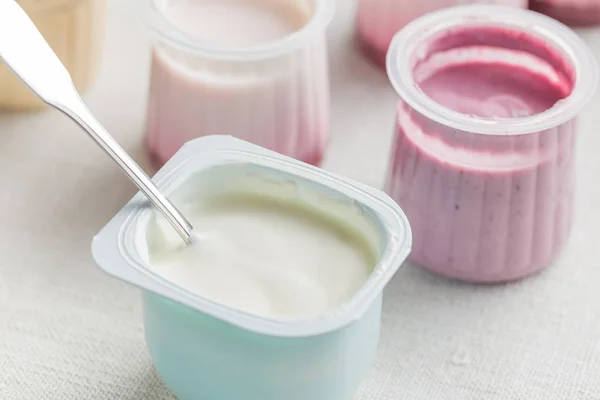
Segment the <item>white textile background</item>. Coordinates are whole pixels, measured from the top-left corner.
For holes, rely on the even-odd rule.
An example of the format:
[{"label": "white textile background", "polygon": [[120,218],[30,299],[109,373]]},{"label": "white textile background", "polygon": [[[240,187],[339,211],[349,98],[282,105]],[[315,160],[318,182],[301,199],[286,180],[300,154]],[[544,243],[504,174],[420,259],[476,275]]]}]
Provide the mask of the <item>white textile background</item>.
[{"label": "white textile background", "polygon": [[[173,400],[154,372],[144,345],[138,290],[101,274],[90,257],[90,239],[134,193],[134,187],[84,133],[60,114],[51,111],[38,114],[0,114],[0,399],[113,400]],[[380,351],[372,372],[357,396],[357,400],[499,400],[600,399],[600,167],[600,136],[596,127],[600,122],[600,95],[595,98],[582,117],[578,148],[579,164],[576,226],[569,246],[557,264],[540,275],[512,285],[475,286],[447,281],[405,264],[386,290]],[[324,167],[380,188],[382,184],[390,146],[395,109],[395,95],[382,72],[369,64],[355,49],[352,38],[355,1],[337,0],[339,11],[329,33],[333,95],[333,138]],[[133,156],[144,163],[141,145],[149,63],[148,38],[125,11],[126,1],[111,1],[109,29],[102,75],[85,97],[92,110]],[[600,30],[579,31],[600,58]]]}]

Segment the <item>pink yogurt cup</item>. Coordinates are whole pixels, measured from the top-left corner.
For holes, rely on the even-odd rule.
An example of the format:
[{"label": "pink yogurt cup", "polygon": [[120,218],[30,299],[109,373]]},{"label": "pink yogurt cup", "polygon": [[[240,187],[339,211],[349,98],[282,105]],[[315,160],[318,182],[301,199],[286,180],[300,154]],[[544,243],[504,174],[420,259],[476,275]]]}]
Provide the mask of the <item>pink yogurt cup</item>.
[{"label": "pink yogurt cup", "polygon": [[473,3],[485,3],[512,6],[523,8],[527,8],[527,0],[359,0],[358,7],[356,36],[360,46],[368,57],[378,65],[385,69],[386,61],[386,54],[393,37],[398,31],[414,19],[432,11],[442,8]]},{"label": "pink yogurt cup", "polygon": [[529,9],[545,14],[566,24],[576,27],[590,26],[600,24],[600,0],[529,0]]},{"label": "pink yogurt cup", "polygon": [[566,244],[572,225],[574,181],[574,145],[577,132],[577,116],[596,90],[598,72],[593,55],[577,35],[561,23],[537,13],[510,7],[479,5],[452,8],[431,13],[412,22],[394,37],[387,59],[388,74],[400,98],[398,109],[395,140],[386,182],[386,190],[406,212],[413,230],[413,250],[410,257],[413,262],[431,271],[450,277],[473,282],[497,282],[515,280],[532,274],[551,264]]},{"label": "pink yogurt cup", "polygon": [[[220,6],[212,0],[135,0],[136,9],[142,10],[142,18],[156,38],[153,49],[146,131],[147,147],[155,165],[159,167],[172,157],[184,143],[199,137],[213,135],[232,135],[249,142],[314,165],[320,164],[329,138],[330,102],[326,36],[326,29],[334,13],[333,4],[327,0],[300,0],[290,3],[286,0],[232,0],[228,3],[251,11],[253,4],[292,8],[307,15],[307,21],[299,30],[274,40],[241,46],[224,46],[201,40],[180,28],[169,14],[183,4],[190,7],[190,13],[197,12],[204,2],[207,8]],[[207,29],[219,29],[220,24],[237,23],[234,17],[229,23],[222,4],[219,16],[224,21],[209,21]],[[194,29],[201,29],[192,22],[197,18],[193,15],[184,16]],[[240,31],[245,28],[232,26],[228,29]]]}]

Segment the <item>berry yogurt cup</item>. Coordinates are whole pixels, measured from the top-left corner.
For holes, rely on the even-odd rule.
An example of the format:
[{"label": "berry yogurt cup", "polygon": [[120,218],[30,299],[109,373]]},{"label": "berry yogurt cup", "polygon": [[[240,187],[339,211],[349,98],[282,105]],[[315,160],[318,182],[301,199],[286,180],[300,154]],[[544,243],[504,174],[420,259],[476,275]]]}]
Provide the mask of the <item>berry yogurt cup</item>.
[{"label": "berry yogurt cup", "polygon": [[598,73],[593,55],[577,35],[561,23],[540,14],[515,8],[487,5],[477,5],[441,10],[427,15],[411,23],[394,37],[387,59],[388,74],[399,96],[395,141],[385,189],[406,212],[413,229],[412,261],[431,271],[458,279],[477,282],[498,282],[518,279],[537,272],[552,263],[566,244],[572,227],[574,179],[574,145],[577,134],[577,116],[596,90]]},{"label": "berry yogurt cup", "polygon": [[395,33],[414,19],[428,13],[442,8],[474,3],[486,3],[527,8],[527,0],[421,0],[359,0],[357,19],[357,40],[366,55],[378,65],[385,69],[387,51]]}]

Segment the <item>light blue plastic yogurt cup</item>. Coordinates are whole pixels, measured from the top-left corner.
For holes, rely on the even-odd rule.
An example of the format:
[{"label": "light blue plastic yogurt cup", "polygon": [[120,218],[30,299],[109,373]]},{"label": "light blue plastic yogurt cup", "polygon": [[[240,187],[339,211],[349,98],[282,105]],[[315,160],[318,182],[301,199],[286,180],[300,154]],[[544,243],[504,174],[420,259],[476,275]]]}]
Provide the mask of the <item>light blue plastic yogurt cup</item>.
[{"label": "light blue plastic yogurt cup", "polygon": [[383,289],[407,257],[411,247],[411,231],[408,221],[398,205],[382,192],[237,139],[226,136],[210,136],[188,142],[153,178],[158,187],[178,206],[212,193],[232,191],[245,186],[250,190],[263,190],[261,182],[276,196],[305,203],[344,221],[360,231],[368,243],[378,252],[378,261],[366,282],[347,302],[336,309],[313,318],[275,320],[256,316],[221,305],[167,281],[153,271],[149,263],[147,234],[154,212],[140,192],[94,237],[92,248],[93,258],[106,273],[142,289],[143,317],[147,347],[158,372],[168,387],[182,400],[351,400],[372,364],[379,338]]}]

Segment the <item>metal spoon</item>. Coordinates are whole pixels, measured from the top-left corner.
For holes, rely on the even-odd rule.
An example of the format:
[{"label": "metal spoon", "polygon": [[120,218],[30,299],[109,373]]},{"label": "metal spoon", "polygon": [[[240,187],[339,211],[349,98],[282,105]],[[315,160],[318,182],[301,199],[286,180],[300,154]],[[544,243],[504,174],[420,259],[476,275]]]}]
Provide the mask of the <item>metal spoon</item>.
[{"label": "metal spoon", "polygon": [[23,82],[45,102],[61,111],[82,127],[110,157],[112,157],[129,177],[171,224],[186,243],[190,244],[193,227],[168,199],[161,193],[139,166],[122,148],[102,126],[86,106],[75,88],[69,73],[24,11],[14,0],[0,0],[0,56],[4,61]]}]

